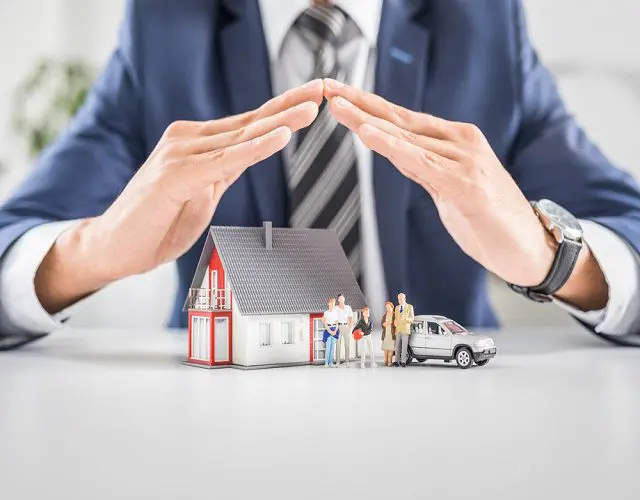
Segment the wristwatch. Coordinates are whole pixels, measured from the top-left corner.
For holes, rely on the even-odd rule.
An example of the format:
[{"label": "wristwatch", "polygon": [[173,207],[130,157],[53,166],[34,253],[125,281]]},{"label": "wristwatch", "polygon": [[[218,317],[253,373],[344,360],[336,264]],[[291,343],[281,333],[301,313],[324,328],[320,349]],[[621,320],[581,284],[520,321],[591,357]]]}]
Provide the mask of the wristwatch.
[{"label": "wristwatch", "polygon": [[548,302],[552,300],[551,296],[565,284],[571,275],[579,256],[583,243],[583,232],[578,219],[561,206],[547,199],[542,199],[531,204],[535,213],[546,230],[552,235],[558,244],[558,248],[550,270],[546,278],[539,285],[531,287],[524,287],[511,284],[507,284],[511,289],[536,302]]}]

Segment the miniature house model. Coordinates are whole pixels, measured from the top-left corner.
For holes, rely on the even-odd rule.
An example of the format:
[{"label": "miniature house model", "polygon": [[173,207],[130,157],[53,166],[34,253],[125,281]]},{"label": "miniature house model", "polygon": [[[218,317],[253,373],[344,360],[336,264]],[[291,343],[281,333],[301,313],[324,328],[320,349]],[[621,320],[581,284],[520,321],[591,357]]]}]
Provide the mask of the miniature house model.
[{"label": "miniature house model", "polygon": [[355,312],[364,305],[364,298],[335,232],[331,230],[309,229],[272,228],[267,221],[262,228],[228,227],[211,227],[208,234],[185,305],[188,311],[189,341],[187,364],[204,367],[233,366],[247,368],[307,364],[324,361],[323,324],[321,319],[328,299],[342,293]]}]

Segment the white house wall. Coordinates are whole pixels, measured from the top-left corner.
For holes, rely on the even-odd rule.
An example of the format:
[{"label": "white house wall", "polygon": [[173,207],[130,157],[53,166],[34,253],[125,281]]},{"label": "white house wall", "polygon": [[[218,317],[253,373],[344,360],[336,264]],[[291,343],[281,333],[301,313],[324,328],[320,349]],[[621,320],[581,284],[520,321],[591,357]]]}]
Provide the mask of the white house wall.
[{"label": "white house wall", "polygon": [[[308,362],[310,354],[309,323],[309,315],[272,315],[244,317],[238,313],[236,304],[234,302],[234,363],[245,366],[251,366]],[[282,344],[282,337],[281,324],[287,321],[294,321],[294,344]],[[264,322],[271,324],[271,346],[260,346],[259,329],[259,324]],[[241,354],[236,358],[236,346]]]},{"label": "white house wall", "polygon": [[232,347],[233,345],[232,360],[233,364],[245,366],[247,365],[247,343],[245,338],[249,329],[249,321],[239,311],[235,296],[233,296],[232,301]]}]

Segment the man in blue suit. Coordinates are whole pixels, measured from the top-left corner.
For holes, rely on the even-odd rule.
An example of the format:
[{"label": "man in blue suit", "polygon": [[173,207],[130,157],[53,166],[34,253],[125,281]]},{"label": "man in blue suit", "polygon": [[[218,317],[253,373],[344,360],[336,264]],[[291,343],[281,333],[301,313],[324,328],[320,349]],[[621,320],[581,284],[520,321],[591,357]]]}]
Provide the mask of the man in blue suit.
[{"label": "man in blue suit", "polygon": [[117,48],[70,128],[42,156],[32,174],[0,210],[0,347],[16,346],[55,329],[71,305],[113,281],[176,259],[180,280],[171,325],[186,325],[181,309],[209,224],[255,226],[268,219],[278,226],[335,228],[374,312],[400,291],[410,295],[417,311],[444,314],[472,327],[496,325],[486,290],[486,269],[504,279],[516,291],[538,301],[554,300],[600,336],[627,345],[640,344],[640,191],[630,176],[614,168],[588,139],[565,109],[552,78],[538,60],[528,39],[520,0],[383,0],[287,1],[286,13],[279,0],[129,0]]}]

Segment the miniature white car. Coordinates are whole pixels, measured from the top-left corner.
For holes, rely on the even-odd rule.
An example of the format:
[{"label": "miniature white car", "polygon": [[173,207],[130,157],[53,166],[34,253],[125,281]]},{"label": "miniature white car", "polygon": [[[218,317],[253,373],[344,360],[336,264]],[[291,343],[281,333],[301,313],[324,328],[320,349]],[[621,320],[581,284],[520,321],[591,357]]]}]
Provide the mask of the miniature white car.
[{"label": "miniature white car", "polygon": [[480,366],[486,365],[495,355],[497,351],[493,340],[489,337],[470,332],[451,319],[441,316],[421,315],[416,317],[411,326],[409,344],[407,365],[415,358],[419,362],[423,362],[429,359],[443,360],[449,362],[454,359],[459,367],[463,369],[469,368],[474,362]]}]

